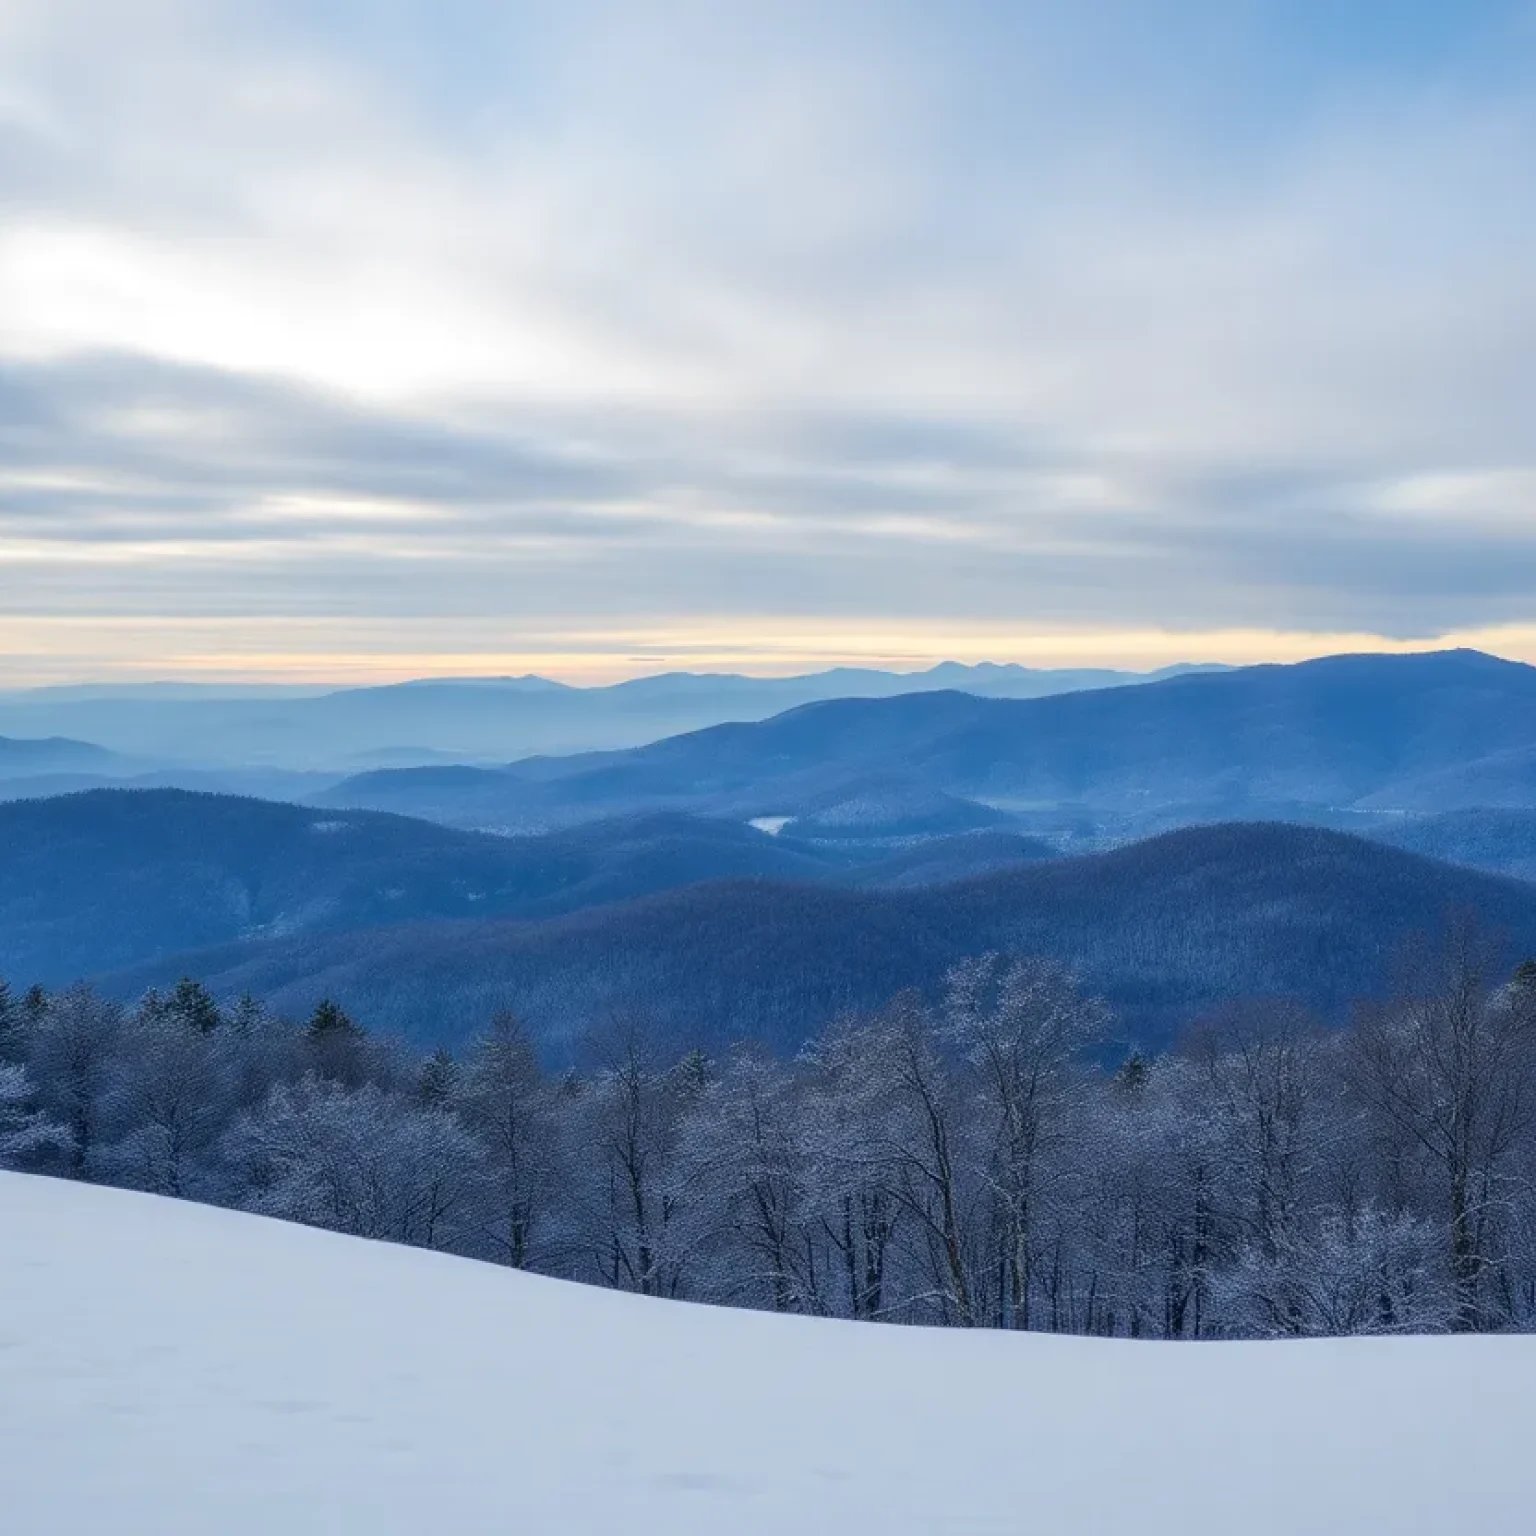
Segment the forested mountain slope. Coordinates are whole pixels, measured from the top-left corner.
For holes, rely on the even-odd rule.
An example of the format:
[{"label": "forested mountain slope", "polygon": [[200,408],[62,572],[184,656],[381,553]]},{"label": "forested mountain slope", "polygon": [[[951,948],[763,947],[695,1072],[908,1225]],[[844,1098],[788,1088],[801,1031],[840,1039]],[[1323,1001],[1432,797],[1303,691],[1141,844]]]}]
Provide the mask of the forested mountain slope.
[{"label": "forested mountain slope", "polygon": [[584,1031],[623,1015],[642,1015],[672,1042],[715,1049],[742,1037],[791,1051],[841,1009],[873,1007],[904,986],[933,987],[954,959],[993,948],[1050,955],[1070,962],[1121,1011],[1125,1037],[1156,1045],[1192,1014],[1230,997],[1292,995],[1339,1021],[1353,999],[1383,989],[1405,940],[1455,911],[1475,912],[1523,953],[1536,953],[1536,887],[1446,865],[1350,836],[1297,826],[1240,824],[1180,831],[1106,854],[1027,864],[948,886],[878,893],[762,880],[708,884],[539,923],[456,922],[274,940],[177,957],[112,977],[112,988],[125,996],[191,971],[225,994],[248,989],[295,1013],[332,994],[363,1020],[453,1045],[505,1006],[524,1014],[549,1053],[558,1057]]},{"label": "forested mountain slope", "polygon": [[1481,807],[1421,817],[1397,818],[1372,829],[1371,837],[1389,845],[1433,857],[1523,879],[1536,881],[1536,810]]},{"label": "forested mountain slope", "polygon": [[1536,807],[1536,743],[1529,742],[1460,762],[1454,762],[1396,782],[1360,800],[1362,809],[1429,814],[1490,807],[1524,809]]},{"label": "forested mountain slope", "polygon": [[252,799],[171,791],[95,791],[83,794],[0,805],[0,975],[56,983],[170,953],[254,936],[352,928],[428,917],[543,916],[709,879],[749,875],[811,880],[838,874],[841,864],[743,825],[673,815],[594,825],[558,838],[513,841],[374,813],[329,812]]},{"label": "forested mountain slope", "polygon": [[1057,850],[1045,840],[1010,831],[982,830],[924,839],[852,867],[843,877],[843,883],[878,889],[898,889],[956,882],[1059,856]]}]

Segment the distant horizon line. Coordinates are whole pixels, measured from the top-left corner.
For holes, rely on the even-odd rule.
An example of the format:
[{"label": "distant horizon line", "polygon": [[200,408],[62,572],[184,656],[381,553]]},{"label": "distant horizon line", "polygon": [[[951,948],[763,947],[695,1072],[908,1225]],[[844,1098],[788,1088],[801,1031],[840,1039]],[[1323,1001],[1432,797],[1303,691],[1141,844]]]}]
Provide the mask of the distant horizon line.
[{"label": "distant horizon line", "polygon": [[0,697],[43,694],[126,693],[215,693],[226,690],[288,696],[419,685],[541,685],[560,690],[595,691],[674,677],[788,683],[843,673],[922,678],[947,669],[1006,672],[1042,677],[1069,675],[1121,676],[1148,679],[1183,673],[1226,671],[1266,665],[1294,665],[1341,656],[1404,656],[1474,652],[1520,665],[1536,665],[1536,658],[1505,653],[1486,644],[1469,644],[1448,635],[1427,642],[1400,642],[1240,660],[1184,660],[1147,666],[1090,663],[1053,665],[987,658],[965,661],[951,656],[913,666],[881,665],[874,661],[830,660],[826,665],[790,670],[748,670],[738,665],[668,666],[597,678],[562,677],[539,671],[510,672],[410,671],[384,667],[373,673],[287,680],[270,675],[217,675],[196,671],[140,677],[85,676],[41,682],[6,682],[0,674]]},{"label": "distant horizon line", "polygon": [[595,688],[673,673],[779,679],[850,669],[916,675],[946,664],[1027,668],[1034,671],[1156,673],[1173,666],[1240,666],[1293,663],[1331,655],[1419,653],[1447,649],[1475,649],[1513,661],[1536,663],[1536,620],[1457,627],[1402,637],[1362,628],[1279,629],[1261,626],[1099,629],[1046,622],[914,618],[788,618],[770,615],[711,615],[608,628],[578,617],[552,627],[468,618],[341,621],[335,618],[237,620],[103,615],[68,619],[0,616],[0,694],[48,688],[207,687],[329,691],[435,680],[536,677],[565,687]]}]

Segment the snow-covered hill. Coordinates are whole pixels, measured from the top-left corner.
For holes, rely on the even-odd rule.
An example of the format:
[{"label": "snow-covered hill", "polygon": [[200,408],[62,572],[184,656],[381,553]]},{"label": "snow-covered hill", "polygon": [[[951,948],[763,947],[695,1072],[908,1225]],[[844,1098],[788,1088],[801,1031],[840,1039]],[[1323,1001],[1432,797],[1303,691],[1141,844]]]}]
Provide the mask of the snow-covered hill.
[{"label": "snow-covered hill", "polygon": [[1335,1341],[1268,1345],[1157,1345],[871,1327],[648,1301],[162,1199],[0,1174],[0,1524],[25,1536],[268,1536],[413,1536],[503,1532],[529,1536],[776,1536],[805,1532],[898,1536],[1039,1532],[1057,1536],[1319,1536],[1323,1533],[1524,1533],[1536,1528],[1536,1470],[1528,1440],[1536,1415],[1536,1338]]}]

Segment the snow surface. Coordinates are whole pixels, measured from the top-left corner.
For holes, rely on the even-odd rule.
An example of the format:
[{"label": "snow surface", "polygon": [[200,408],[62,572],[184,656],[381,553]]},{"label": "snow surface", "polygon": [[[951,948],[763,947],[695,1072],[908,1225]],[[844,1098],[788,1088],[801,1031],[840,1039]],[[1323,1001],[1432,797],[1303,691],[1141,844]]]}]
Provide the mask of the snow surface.
[{"label": "snow surface", "polygon": [[28,1536],[266,1536],[418,1536],[423,1533],[715,1536],[889,1536],[1043,1532],[1055,1536],[1313,1536],[1317,1533],[1526,1533],[1536,1529],[1536,1475],[1528,1441],[1536,1418],[1536,1338],[1335,1341],[1263,1345],[1135,1344],[838,1324],[643,1300],[152,1197],[0,1174],[0,1529]]}]

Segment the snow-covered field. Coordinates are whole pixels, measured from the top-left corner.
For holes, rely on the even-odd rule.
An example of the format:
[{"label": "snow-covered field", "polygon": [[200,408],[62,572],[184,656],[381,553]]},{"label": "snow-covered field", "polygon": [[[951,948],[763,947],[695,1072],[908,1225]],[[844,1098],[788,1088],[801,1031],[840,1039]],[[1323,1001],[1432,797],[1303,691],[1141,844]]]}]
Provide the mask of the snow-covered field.
[{"label": "snow-covered field", "polygon": [[0,1527],[19,1536],[409,1536],[466,1533],[710,1536],[931,1536],[975,1532],[1164,1536],[1316,1536],[1320,1533],[1526,1533],[1536,1529],[1536,1338],[1392,1340],[1263,1345],[1147,1345],[859,1326],[647,1301],[151,1197],[0,1174]]}]

